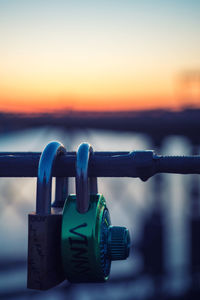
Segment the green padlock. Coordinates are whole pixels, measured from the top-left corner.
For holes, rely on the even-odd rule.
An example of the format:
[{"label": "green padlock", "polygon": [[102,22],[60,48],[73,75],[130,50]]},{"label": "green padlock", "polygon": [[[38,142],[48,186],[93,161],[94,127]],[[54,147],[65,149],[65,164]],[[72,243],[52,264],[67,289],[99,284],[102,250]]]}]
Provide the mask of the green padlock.
[{"label": "green padlock", "polygon": [[130,237],[129,232],[125,227],[111,226],[110,217],[103,195],[97,193],[97,178],[90,178],[88,183],[88,164],[89,158],[93,151],[91,146],[86,143],[82,143],[79,147],[77,152],[76,175],[76,195],[70,195],[67,199],[64,206],[62,221],[62,236],[61,240],[62,260],[64,270],[66,278],[71,282],[103,282],[108,279],[112,260],[122,260],[128,258],[130,247]]}]

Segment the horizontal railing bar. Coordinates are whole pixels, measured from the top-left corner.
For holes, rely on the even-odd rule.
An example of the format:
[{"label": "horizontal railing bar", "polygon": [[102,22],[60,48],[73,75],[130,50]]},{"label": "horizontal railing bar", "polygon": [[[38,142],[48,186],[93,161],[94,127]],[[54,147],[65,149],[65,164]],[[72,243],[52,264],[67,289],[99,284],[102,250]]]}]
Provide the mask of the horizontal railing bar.
[{"label": "horizontal railing bar", "polygon": [[[89,171],[88,169],[89,176],[104,177],[138,177],[145,181],[156,173],[166,173],[189,174],[200,174],[200,156],[161,156],[157,155],[152,151],[141,151],[125,152],[94,152],[89,162]],[[41,153],[39,152],[0,152],[0,177],[37,177],[37,171],[39,160]],[[76,152],[68,152],[68,153],[57,158],[53,172],[53,176],[60,177],[75,177]]]},{"label": "horizontal railing bar", "polygon": [[[11,155],[14,156],[28,156],[32,155],[34,156],[41,155],[41,152],[0,152],[0,157],[3,156]],[[95,151],[94,154],[98,156],[105,156],[122,155],[128,154],[131,152],[129,151]],[[76,152],[74,151],[71,151],[67,152],[67,155],[76,155]]]}]

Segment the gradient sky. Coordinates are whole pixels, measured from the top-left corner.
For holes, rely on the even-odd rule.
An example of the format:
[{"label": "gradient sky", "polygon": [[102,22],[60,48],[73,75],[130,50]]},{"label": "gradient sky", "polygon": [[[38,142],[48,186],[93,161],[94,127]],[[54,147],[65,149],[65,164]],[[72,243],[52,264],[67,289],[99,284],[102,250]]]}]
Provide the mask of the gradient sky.
[{"label": "gradient sky", "polygon": [[145,0],[132,1],[124,0],[103,0],[99,1],[75,0],[71,1],[63,0],[48,1],[42,0],[0,0],[0,110],[5,110],[34,112],[39,110],[82,109],[86,110],[139,109],[145,109],[157,107],[176,107],[182,104],[179,94],[179,76],[183,71],[200,69],[200,1],[168,0]]}]

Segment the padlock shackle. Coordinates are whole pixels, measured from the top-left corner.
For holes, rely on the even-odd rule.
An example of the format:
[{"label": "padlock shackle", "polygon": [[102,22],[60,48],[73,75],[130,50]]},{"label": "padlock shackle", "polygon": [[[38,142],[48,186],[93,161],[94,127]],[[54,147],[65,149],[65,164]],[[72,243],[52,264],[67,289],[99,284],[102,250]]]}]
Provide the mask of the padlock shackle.
[{"label": "padlock shackle", "polygon": [[84,143],[80,144],[77,151],[76,164],[76,203],[77,209],[79,213],[84,213],[88,211],[89,205],[89,195],[92,194],[97,194],[98,192],[97,181],[97,177],[93,177],[88,180],[88,165],[90,157],[93,153],[93,149],[91,145],[87,143]]},{"label": "padlock shackle", "polygon": [[40,157],[38,168],[37,186],[36,207],[36,213],[45,215],[46,214],[50,214],[51,212],[51,205],[52,183],[52,173],[55,162],[57,157],[63,154],[66,154],[66,150],[65,148],[61,143],[57,142],[50,142],[45,148],[42,153]]}]

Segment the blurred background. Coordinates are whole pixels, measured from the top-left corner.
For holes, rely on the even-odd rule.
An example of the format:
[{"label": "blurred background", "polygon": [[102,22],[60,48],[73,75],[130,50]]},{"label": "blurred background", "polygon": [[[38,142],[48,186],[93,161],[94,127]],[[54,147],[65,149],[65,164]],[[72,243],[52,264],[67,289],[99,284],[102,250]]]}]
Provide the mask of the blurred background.
[{"label": "blurred background", "polygon": [[[61,1],[0,0],[0,151],[42,151],[47,143],[53,140],[57,140],[63,143],[69,151],[76,150],[79,144],[84,141],[91,143],[96,151],[128,151],[154,149],[157,154],[170,155],[186,155],[199,153],[200,107],[200,2],[195,0],[187,1],[147,1],[111,1]],[[113,263],[109,282],[105,284],[83,284],[77,285],[66,282],[55,288],[45,292],[26,290],[27,233],[27,214],[35,209],[36,187],[36,178],[0,178],[0,299],[102,299],[107,298],[123,300],[134,299],[200,299],[200,200],[199,175],[162,174],[157,175],[145,182],[130,178],[99,178],[99,191],[106,197],[113,224],[129,227],[132,239],[131,255],[126,261]],[[70,193],[74,193],[74,178],[70,178]]]}]

